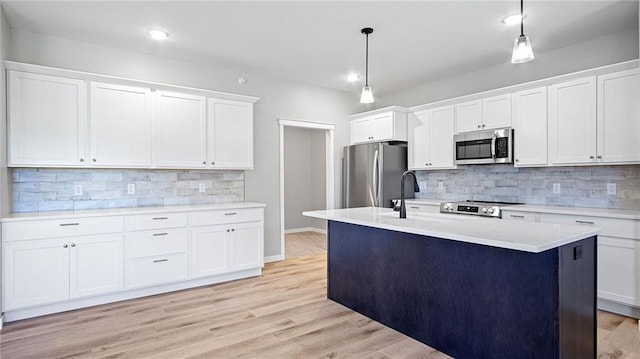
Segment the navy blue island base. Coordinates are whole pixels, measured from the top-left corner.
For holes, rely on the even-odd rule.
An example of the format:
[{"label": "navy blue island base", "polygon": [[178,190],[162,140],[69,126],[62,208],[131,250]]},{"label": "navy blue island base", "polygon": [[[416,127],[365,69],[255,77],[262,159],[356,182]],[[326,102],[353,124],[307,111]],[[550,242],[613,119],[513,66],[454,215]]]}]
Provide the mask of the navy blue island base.
[{"label": "navy blue island base", "polygon": [[450,240],[333,221],[328,222],[328,298],[458,359],[503,358],[583,359],[596,358],[596,236],[539,253],[534,253]]}]

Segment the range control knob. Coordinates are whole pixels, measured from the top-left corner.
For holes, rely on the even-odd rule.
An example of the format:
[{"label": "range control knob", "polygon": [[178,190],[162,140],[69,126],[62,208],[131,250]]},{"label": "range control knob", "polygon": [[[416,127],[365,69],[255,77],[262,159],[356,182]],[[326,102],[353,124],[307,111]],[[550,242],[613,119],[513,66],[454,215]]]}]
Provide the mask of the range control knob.
[{"label": "range control knob", "polygon": [[493,214],[495,210],[494,209],[493,207],[492,207],[488,209],[488,213],[491,214]]},{"label": "range control knob", "polygon": [[487,208],[482,208],[482,212],[485,213],[487,213],[488,209],[487,211]]},{"label": "range control knob", "polygon": [[453,205],[451,203],[448,203],[444,204],[443,208],[446,210],[451,212],[453,209]]}]

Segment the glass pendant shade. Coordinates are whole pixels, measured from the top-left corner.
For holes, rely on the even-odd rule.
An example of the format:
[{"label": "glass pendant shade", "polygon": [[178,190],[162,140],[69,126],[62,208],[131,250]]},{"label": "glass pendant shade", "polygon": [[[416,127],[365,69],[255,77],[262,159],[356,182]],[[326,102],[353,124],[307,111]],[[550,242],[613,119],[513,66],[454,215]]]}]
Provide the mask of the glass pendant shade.
[{"label": "glass pendant shade", "polygon": [[362,90],[360,101],[360,103],[366,104],[373,103],[374,99],[372,91],[370,87],[368,86],[364,86]]},{"label": "glass pendant shade", "polygon": [[515,64],[528,62],[534,59],[534,56],[531,44],[527,35],[521,35],[515,40],[514,44],[511,62]]}]

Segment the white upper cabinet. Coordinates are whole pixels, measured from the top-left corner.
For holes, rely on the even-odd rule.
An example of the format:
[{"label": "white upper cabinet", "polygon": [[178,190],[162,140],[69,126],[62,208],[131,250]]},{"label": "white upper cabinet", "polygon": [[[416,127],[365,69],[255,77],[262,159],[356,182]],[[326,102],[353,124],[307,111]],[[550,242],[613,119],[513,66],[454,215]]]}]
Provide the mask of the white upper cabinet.
[{"label": "white upper cabinet", "polygon": [[460,103],[455,105],[456,117],[456,131],[459,133],[500,128],[507,127],[511,127],[511,94],[506,94]]},{"label": "white upper cabinet", "polygon": [[375,114],[369,114],[362,117],[359,114],[354,116],[350,123],[351,144],[386,141],[407,141],[407,113],[403,111],[399,111],[392,109],[383,109]]},{"label": "white upper cabinet", "polygon": [[153,115],[153,97],[150,88],[125,86],[92,82],[91,87],[90,99],[91,105],[90,125],[91,155],[91,161],[94,166],[132,167],[151,167],[151,130]]},{"label": "white upper cabinet", "polygon": [[408,153],[409,169],[414,170],[449,169],[455,168],[454,159],[453,141],[454,129],[454,106],[444,106],[409,115],[408,136]]},{"label": "white upper cabinet", "polygon": [[482,104],[481,100],[474,100],[461,103],[455,104],[456,131],[459,133],[480,130],[482,129]]},{"label": "white upper cabinet", "polygon": [[8,111],[8,137],[9,141],[8,152],[8,161],[10,166],[33,166],[38,165],[76,167],[86,165],[85,151],[87,112],[86,81],[67,78],[13,71],[9,71]]},{"label": "white upper cabinet", "polygon": [[514,144],[515,164],[516,167],[536,166],[547,166],[547,87],[533,89],[517,92],[513,94],[514,122],[514,134],[515,140]]},{"label": "white upper cabinet", "polygon": [[596,76],[553,85],[548,88],[549,152],[549,162],[553,165],[596,163]]},{"label": "white upper cabinet", "polygon": [[157,91],[156,96],[155,141],[155,163],[157,167],[198,168],[203,168],[207,165],[206,158],[207,135],[206,130],[206,100],[204,96],[197,96],[173,92]]},{"label": "white upper cabinet", "polygon": [[598,76],[597,133],[597,156],[598,162],[611,163],[619,163],[640,162],[640,68]]},{"label": "white upper cabinet", "polygon": [[208,144],[208,160],[210,168],[223,169],[253,169],[253,103],[209,98],[208,101],[208,113],[207,117],[209,137]]}]

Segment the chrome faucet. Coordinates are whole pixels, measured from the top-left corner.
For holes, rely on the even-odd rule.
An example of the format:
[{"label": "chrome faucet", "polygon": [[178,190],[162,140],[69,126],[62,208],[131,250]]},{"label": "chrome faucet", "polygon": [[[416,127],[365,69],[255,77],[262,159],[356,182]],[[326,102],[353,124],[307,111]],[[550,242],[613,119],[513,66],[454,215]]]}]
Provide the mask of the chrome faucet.
[{"label": "chrome faucet", "polygon": [[415,172],[411,171],[406,171],[402,174],[401,185],[401,192],[400,207],[400,211],[399,218],[406,218],[405,194],[405,179],[408,174],[412,174],[410,175],[413,176],[414,182],[414,191],[416,186],[415,185],[417,182],[416,175],[415,177]]}]

